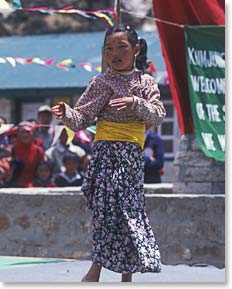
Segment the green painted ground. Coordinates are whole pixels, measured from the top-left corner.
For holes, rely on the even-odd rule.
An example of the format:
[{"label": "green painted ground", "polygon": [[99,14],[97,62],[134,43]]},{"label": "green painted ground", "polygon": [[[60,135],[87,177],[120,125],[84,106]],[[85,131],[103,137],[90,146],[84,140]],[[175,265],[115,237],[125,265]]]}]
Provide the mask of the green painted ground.
[{"label": "green painted ground", "polygon": [[48,263],[56,263],[65,262],[65,260],[63,259],[36,258],[30,257],[18,257],[4,256],[0,256],[0,270],[15,267],[20,267],[31,266],[39,264]]}]

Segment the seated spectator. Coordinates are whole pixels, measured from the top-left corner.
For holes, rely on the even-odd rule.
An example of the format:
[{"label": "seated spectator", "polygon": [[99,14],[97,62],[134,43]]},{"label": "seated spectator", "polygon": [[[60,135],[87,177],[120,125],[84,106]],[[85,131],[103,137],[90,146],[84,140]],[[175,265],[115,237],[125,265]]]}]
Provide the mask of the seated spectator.
[{"label": "seated spectator", "polygon": [[16,157],[14,158],[10,157],[6,158],[8,159],[10,165],[10,169],[7,173],[5,177],[5,187],[17,187],[18,180],[24,167],[24,161]]},{"label": "seated spectator", "polygon": [[54,129],[51,125],[53,117],[52,110],[51,112],[51,107],[47,105],[43,105],[39,107],[37,114],[37,124],[39,125],[36,131],[36,138],[39,138],[42,142],[43,149],[46,150],[51,146],[54,134]]},{"label": "seated spectator", "polygon": [[64,155],[65,155],[69,152],[73,153],[73,154],[77,155],[78,159],[78,163],[80,167],[82,160],[86,154],[84,150],[80,147],[75,145],[70,141],[68,143],[68,129],[63,125],[59,125],[54,129],[56,130],[54,138],[56,138],[55,142],[49,149],[45,151],[45,158],[53,168],[53,173],[56,174],[64,171],[63,160]]},{"label": "seated spectator", "polygon": [[147,130],[146,132],[146,136],[144,148],[145,161],[144,176],[144,183],[161,183],[161,174],[163,173],[164,159],[164,147],[162,139],[154,132],[150,131],[152,130]]},{"label": "seated spectator", "polygon": [[17,139],[12,148],[12,158],[19,159],[23,161],[23,168],[16,185],[19,187],[28,187],[33,181],[35,169],[40,161],[44,159],[44,151],[42,147],[34,143],[34,135],[33,131],[34,127],[32,123],[26,121],[22,121],[24,122],[19,123],[17,133]]},{"label": "seated spectator", "polygon": [[13,125],[7,123],[6,119],[4,117],[0,116],[0,158],[6,157],[10,156],[10,151],[8,147],[9,143],[9,139],[7,133],[12,127]]},{"label": "seated spectator", "polygon": [[69,154],[64,155],[63,159],[63,163],[65,170],[65,171],[58,174],[55,178],[55,183],[57,187],[77,186],[81,186],[83,181],[83,179],[81,175],[78,170],[78,159],[77,155],[69,153]]},{"label": "seated spectator", "polygon": [[5,186],[5,172],[4,167],[3,169],[0,163],[0,188],[6,187]]},{"label": "seated spectator", "polygon": [[48,162],[47,162],[43,160],[39,162],[35,170],[35,175],[33,181],[29,186],[34,187],[56,187],[56,186],[52,178],[53,174],[52,173],[52,169]]},{"label": "seated spectator", "polygon": [[93,157],[89,154],[87,154],[82,160],[80,167],[80,173],[83,178],[85,177],[86,173],[89,163],[92,158]]},{"label": "seated spectator", "polygon": [[42,139],[38,138],[37,135],[37,130],[39,126],[39,125],[36,119],[31,118],[29,119],[25,120],[33,124],[33,129],[34,127],[33,131],[34,137],[34,142],[35,144],[43,147],[43,143]]},{"label": "seated spectator", "polygon": [[1,188],[5,187],[6,182],[10,172],[10,164],[7,158],[1,158],[0,161],[0,186]]}]

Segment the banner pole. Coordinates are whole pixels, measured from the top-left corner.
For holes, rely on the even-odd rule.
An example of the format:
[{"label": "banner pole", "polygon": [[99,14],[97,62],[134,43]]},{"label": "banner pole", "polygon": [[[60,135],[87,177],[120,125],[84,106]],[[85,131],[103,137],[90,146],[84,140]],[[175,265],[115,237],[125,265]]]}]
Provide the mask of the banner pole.
[{"label": "banner pole", "polygon": [[121,23],[121,0],[115,0],[115,4],[116,18],[116,23],[119,24]]},{"label": "banner pole", "polygon": [[[116,23],[119,24],[121,23],[121,0],[115,0],[114,8],[116,12]],[[104,55],[104,47],[102,47],[102,72],[104,72],[108,65],[107,65]]]}]

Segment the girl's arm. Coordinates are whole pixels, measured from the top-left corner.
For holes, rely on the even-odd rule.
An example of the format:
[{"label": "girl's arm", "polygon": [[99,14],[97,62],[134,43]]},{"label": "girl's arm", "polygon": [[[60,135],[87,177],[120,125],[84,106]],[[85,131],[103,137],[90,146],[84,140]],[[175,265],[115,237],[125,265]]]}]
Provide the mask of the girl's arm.
[{"label": "girl's arm", "polygon": [[162,102],[160,100],[160,94],[157,83],[155,82],[154,78],[148,75],[146,75],[146,86],[142,89],[143,97],[140,97],[133,95],[134,101],[132,108],[137,116],[149,126],[153,125],[157,126],[161,124],[166,114],[166,112]]},{"label": "girl's arm", "polygon": [[152,125],[157,126],[161,124],[166,114],[164,107],[162,103],[159,99],[160,97],[160,93],[157,85],[154,79],[150,76],[145,76],[149,78],[145,80],[146,86],[142,89],[140,89],[141,97],[136,96],[131,93],[131,96],[124,97],[111,100],[108,104],[118,110],[129,109],[134,111],[134,112],[141,121],[145,122],[148,127]]},{"label": "girl's arm", "polygon": [[53,113],[60,119],[71,129],[75,131],[86,128],[92,124],[95,120],[104,106],[108,103],[111,92],[109,88],[102,80],[96,79],[95,76],[90,82],[87,88],[75,105],[73,109],[68,105],[64,103],[60,103],[52,108]]}]

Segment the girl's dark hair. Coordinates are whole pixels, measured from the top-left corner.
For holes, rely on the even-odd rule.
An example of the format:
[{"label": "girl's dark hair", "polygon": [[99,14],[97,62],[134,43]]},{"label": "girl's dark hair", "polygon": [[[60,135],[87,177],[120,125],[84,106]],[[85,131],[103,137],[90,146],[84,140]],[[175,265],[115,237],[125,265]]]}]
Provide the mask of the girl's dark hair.
[{"label": "girl's dark hair", "polygon": [[139,38],[140,52],[136,58],[136,67],[141,70],[144,71],[149,67],[149,63],[147,61],[147,43],[145,39],[141,38]]},{"label": "girl's dark hair", "polygon": [[110,35],[119,32],[123,32],[127,34],[128,40],[132,47],[134,48],[136,44],[139,44],[140,46],[140,51],[138,55],[136,57],[135,64],[137,69],[144,71],[149,67],[149,65],[147,61],[147,44],[145,39],[141,38],[139,38],[137,33],[131,26],[122,24],[118,24],[108,29],[105,34],[104,44],[105,46],[106,38]]}]

